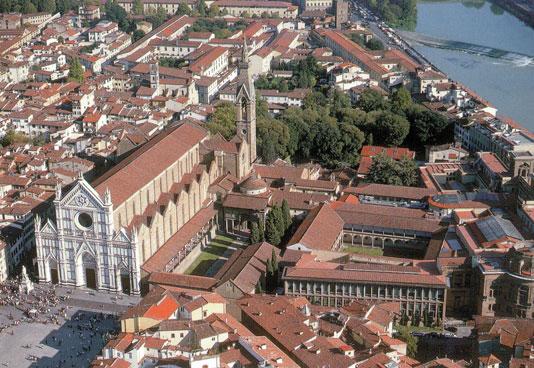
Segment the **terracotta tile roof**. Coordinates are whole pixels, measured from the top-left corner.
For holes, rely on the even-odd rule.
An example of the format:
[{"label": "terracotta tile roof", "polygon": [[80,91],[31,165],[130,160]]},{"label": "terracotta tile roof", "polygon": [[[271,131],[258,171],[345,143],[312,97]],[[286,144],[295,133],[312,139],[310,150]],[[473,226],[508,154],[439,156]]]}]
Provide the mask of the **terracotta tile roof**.
[{"label": "terracotta tile roof", "polygon": [[329,204],[321,204],[311,210],[296,231],[288,243],[288,246],[298,243],[302,244],[311,249],[331,250],[336,245],[343,228],[344,223],[337,213],[333,210]]},{"label": "terracotta tile roof", "polygon": [[238,193],[229,193],[226,197],[223,202],[224,207],[241,209],[264,210],[266,209],[269,203],[269,194],[257,196],[250,196]]},{"label": "terracotta tile roof", "polygon": [[420,365],[415,368],[464,368],[464,366],[456,363],[452,360],[448,358],[437,358],[421,365]]},{"label": "terracotta tile roof", "polygon": [[488,152],[479,152],[478,155],[485,166],[494,173],[501,176],[506,175],[512,175],[509,171],[497,157],[494,153]]},{"label": "terracotta tile roof", "polygon": [[209,277],[192,275],[162,272],[153,272],[149,275],[148,282],[149,284],[178,287],[183,288],[208,291],[212,290],[216,283],[217,283],[217,279]]},{"label": "terracotta tile roof", "polygon": [[509,364],[509,368],[534,368],[534,359],[524,358],[512,358]]},{"label": "terracotta tile roof", "polygon": [[399,160],[406,156],[412,159],[415,157],[415,152],[408,149],[409,148],[396,147],[392,147],[372,146],[366,145],[368,146],[363,146],[361,152],[361,156],[368,157],[373,157],[381,153],[385,153],[387,156],[392,158],[396,160]]},{"label": "terracotta tile roof", "polygon": [[136,151],[94,182],[92,184],[96,191],[103,197],[105,191],[109,188],[115,209],[174,163],[197,144],[207,137],[207,131],[200,126],[189,123],[185,123],[176,127],[170,129],[157,135],[146,144]]},{"label": "terracotta tile roof", "polygon": [[180,306],[176,300],[164,289],[160,287],[156,287],[149,291],[149,293],[136,305],[128,309],[121,317],[121,320],[138,317],[144,317],[154,319],[159,321],[168,319]]},{"label": "terracotta tile roof", "polygon": [[275,250],[275,253],[279,258],[280,250],[268,243],[264,242],[249,246],[243,249],[237,249],[218,272],[214,277],[219,280],[218,285],[219,286],[232,279],[233,284],[245,293],[250,294],[254,293],[258,281],[265,279],[266,266],[267,260],[271,258],[273,249]]},{"label": "terracotta tile roof", "polygon": [[287,267],[284,271],[283,279],[292,280],[296,280],[300,279],[305,280],[328,280],[340,282],[367,282],[377,284],[397,285],[402,284],[428,286],[444,288],[446,285],[443,279],[439,276],[423,273],[419,268],[416,272],[409,267],[400,266],[391,271],[378,267],[380,265],[371,265],[366,269],[362,268],[354,269],[336,267],[335,269],[327,269],[314,267],[327,262],[315,262],[307,264],[303,267],[296,266],[294,267]]},{"label": "terracotta tile roof", "polygon": [[129,362],[121,358],[112,358],[108,359],[96,359],[91,362],[90,368],[130,368],[131,366]]},{"label": "terracotta tile roof", "polygon": [[165,268],[173,266],[174,260],[178,255],[180,250],[184,248],[197,233],[218,213],[211,204],[210,206],[202,209],[196,214],[157,250],[149,259],[145,261],[141,268],[146,272],[153,272],[170,271]]},{"label": "terracotta tile roof", "polygon": [[310,210],[319,204],[329,202],[330,198],[329,196],[325,194],[305,193],[295,192],[288,190],[282,190],[272,189],[269,204],[271,206],[275,204],[281,206],[284,200],[286,200],[290,208],[291,209],[306,210]]},{"label": "terracotta tile roof", "polygon": [[294,181],[294,180],[303,178],[304,174],[304,168],[302,167],[285,166],[265,165],[255,164],[254,169],[262,178],[269,179],[275,179],[284,178],[287,180]]},{"label": "terracotta tile roof", "polygon": [[392,229],[399,229],[417,231],[431,234],[441,229],[439,221],[425,218],[426,214],[424,211],[404,208],[396,208],[392,214],[392,208],[387,206],[366,205],[362,204],[357,205],[345,204],[335,209],[337,213],[344,221],[346,225],[357,225],[373,227],[378,227]]},{"label": "terracotta tile roof", "polygon": [[437,191],[433,189],[425,188],[402,186],[368,183],[363,183],[355,187],[349,187],[344,189],[342,192],[360,195],[364,195],[386,197],[392,198],[392,197],[411,200],[423,201],[427,197],[437,194]]},{"label": "terracotta tile roof", "polygon": [[501,360],[496,357],[495,355],[491,354],[486,356],[481,356],[478,358],[479,362],[484,364],[487,366],[501,363]]}]

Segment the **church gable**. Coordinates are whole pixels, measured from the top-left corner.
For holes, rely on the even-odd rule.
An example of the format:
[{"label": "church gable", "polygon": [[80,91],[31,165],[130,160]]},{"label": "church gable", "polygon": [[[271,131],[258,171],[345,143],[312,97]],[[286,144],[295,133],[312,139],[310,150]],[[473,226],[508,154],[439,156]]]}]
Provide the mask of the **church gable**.
[{"label": "church gable", "polygon": [[57,232],[57,230],[52,222],[48,219],[44,225],[40,228],[40,233],[47,234],[56,234]]},{"label": "church gable", "polygon": [[124,242],[130,242],[130,240],[124,229],[125,228],[121,228],[116,234],[114,238],[113,237],[113,241]]},{"label": "church gable", "polygon": [[101,209],[104,207],[104,203],[102,201],[99,196],[89,184],[83,180],[79,180],[75,185],[60,201],[62,207],[71,207],[89,209]]}]

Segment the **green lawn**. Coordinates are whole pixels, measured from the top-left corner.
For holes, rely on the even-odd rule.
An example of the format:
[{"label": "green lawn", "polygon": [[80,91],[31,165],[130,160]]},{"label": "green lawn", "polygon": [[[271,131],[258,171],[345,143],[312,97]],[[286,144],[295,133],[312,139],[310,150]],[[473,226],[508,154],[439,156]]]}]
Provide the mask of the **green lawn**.
[{"label": "green lawn", "polygon": [[435,327],[415,326],[403,326],[398,324],[393,327],[401,334],[406,333],[410,334],[413,332],[422,332],[426,333],[433,332],[442,332],[442,328],[440,327]]},{"label": "green lawn", "polygon": [[366,255],[375,256],[382,256],[384,251],[380,248],[361,247],[355,246],[347,246],[342,249],[342,251],[350,253],[362,254]]},{"label": "green lawn", "polygon": [[185,272],[186,274],[190,274],[204,276],[213,263],[222,256],[229,246],[232,245],[235,247],[238,246],[233,239],[222,235],[218,235],[200,254]]}]

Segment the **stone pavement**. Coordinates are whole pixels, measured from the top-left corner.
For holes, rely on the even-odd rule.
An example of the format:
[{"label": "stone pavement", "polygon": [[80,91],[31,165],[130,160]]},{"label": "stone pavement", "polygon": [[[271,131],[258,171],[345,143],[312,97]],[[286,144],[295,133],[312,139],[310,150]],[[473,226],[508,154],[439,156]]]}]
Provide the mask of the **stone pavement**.
[{"label": "stone pavement", "polygon": [[8,286],[0,297],[0,367],[87,367],[94,357],[100,353],[110,334],[117,334],[120,327],[116,316],[130,306],[138,303],[139,297],[98,292],[90,290],[74,289],[44,285],[36,285],[35,291],[29,295],[18,295],[15,288]]}]

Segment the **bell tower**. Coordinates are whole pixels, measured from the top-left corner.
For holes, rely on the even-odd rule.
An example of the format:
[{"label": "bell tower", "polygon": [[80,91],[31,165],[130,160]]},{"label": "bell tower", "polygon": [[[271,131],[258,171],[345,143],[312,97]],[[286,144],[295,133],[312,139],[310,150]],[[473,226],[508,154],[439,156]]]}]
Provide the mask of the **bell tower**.
[{"label": "bell tower", "polygon": [[250,75],[249,64],[249,50],[245,39],[244,38],[243,51],[239,67],[238,86],[235,104],[237,121],[236,120],[237,131],[237,135],[246,140],[249,146],[249,157],[250,163],[255,162],[257,156],[256,151],[256,100],[254,83]]},{"label": "bell tower", "polygon": [[157,90],[159,89],[159,78],[160,80],[159,71],[159,65],[157,61],[153,61],[155,62],[150,63],[149,72],[150,70],[150,88]]}]

